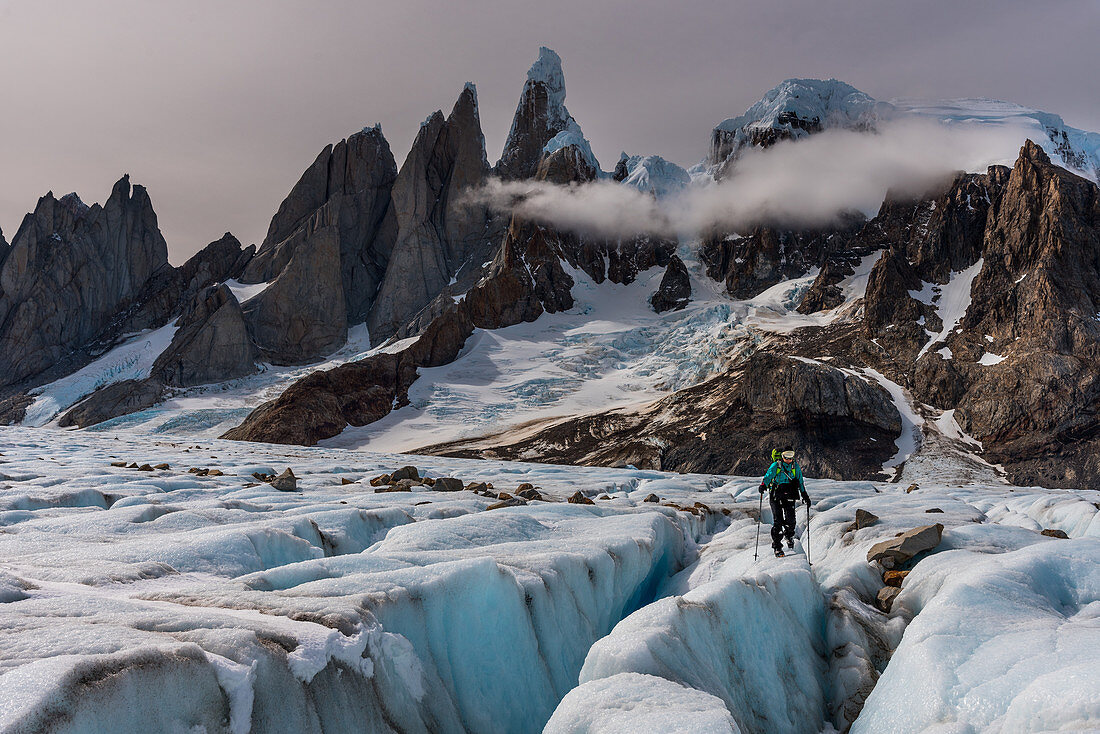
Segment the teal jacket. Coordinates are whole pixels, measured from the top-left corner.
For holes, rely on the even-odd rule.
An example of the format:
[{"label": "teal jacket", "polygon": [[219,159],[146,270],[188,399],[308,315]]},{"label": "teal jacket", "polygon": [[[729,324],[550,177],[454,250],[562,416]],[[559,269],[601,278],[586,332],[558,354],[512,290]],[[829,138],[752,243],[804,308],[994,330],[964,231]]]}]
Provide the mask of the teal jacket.
[{"label": "teal jacket", "polygon": [[780,460],[771,465],[761,483],[761,488],[770,490],[776,486],[790,482],[797,482],[803,499],[808,502],[808,498],[801,468],[795,461],[789,466]]}]

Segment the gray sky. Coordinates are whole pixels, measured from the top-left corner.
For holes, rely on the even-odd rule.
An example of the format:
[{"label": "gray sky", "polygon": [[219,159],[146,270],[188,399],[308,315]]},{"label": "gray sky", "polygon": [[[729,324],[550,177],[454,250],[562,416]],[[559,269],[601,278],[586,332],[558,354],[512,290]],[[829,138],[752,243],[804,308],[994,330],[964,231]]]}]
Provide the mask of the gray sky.
[{"label": "gray sky", "polygon": [[1100,2],[1093,0],[1016,1],[761,0],[583,0],[353,1],[227,0],[0,0],[0,226],[9,240],[40,194],[78,191],[86,202],[102,201],[123,172],[148,187],[175,264],[229,229],[245,243],[260,241],[281,199],[324,145],[380,121],[400,166],[422,119],[435,109],[449,110],[466,80],[477,82],[490,163],[498,159],[526,73],[542,44],[563,56],[568,105],[607,170],[621,151],[659,154],[687,166],[704,156],[711,128],[724,118],[739,114],[785,77],[841,78],[876,98],[984,96],[1009,100],[1062,115],[1070,126],[1100,131]]}]

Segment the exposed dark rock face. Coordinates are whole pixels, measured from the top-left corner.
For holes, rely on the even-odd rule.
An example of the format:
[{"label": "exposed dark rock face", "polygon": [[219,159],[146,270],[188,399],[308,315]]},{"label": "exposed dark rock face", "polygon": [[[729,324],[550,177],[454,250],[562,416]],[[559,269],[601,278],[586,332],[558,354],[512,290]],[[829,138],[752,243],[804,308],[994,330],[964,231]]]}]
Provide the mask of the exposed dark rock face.
[{"label": "exposed dark rock face", "polygon": [[238,377],[254,372],[257,353],[249,335],[242,311],[235,297],[225,285],[209,287],[198,293],[179,318],[176,333],[170,345],[157,359],[152,369],[152,376],[167,385],[180,387],[209,383]]},{"label": "exposed dark rock face", "polygon": [[658,314],[670,310],[679,310],[684,308],[690,300],[691,290],[690,277],[684,264],[679,257],[673,254],[658,289],[650,298],[650,304]]},{"label": "exposed dark rock face", "polygon": [[485,206],[468,200],[465,194],[482,183],[489,172],[478,112],[476,89],[467,84],[447,119],[438,110],[422,125],[392,189],[392,205],[398,232],[386,272],[368,319],[372,342],[379,343],[394,334],[444,289],[464,266],[475,270],[496,251],[503,229]]},{"label": "exposed dark rock face", "polygon": [[74,427],[82,428],[150,407],[160,400],[164,391],[164,386],[156,380],[127,380],[104,387],[83,400],[63,415],[58,423],[62,427]]},{"label": "exposed dark rock face", "polygon": [[259,251],[242,278],[243,282],[256,283],[270,281],[279,275],[300,250],[313,248],[317,239],[332,238],[337,244],[340,268],[338,281],[322,284],[324,288],[341,286],[349,323],[358,323],[364,320],[381,283],[396,237],[396,219],[391,207],[391,191],[397,176],[396,163],[380,127],[368,128],[324,149],[295,185],[274,215]]},{"label": "exposed dark rock face", "polygon": [[558,149],[543,157],[539,164],[534,179],[561,185],[566,185],[576,183],[586,183],[594,180],[598,177],[598,172],[577,145],[569,145]]},{"label": "exposed dark rock face", "polygon": [[115,186],[105,205],[85,206],[74,193],[57,200],[51,193],[40,199],[34,212],[25,217],[0,268],[0,385],[11,385],[42,372],[74,349],[90,341],[106,327],[120,310],[126,308],[159,270],[168,269],[166,244],[158,229],[156,216],[144,187],[131,185],[125,176]]},{"label": "exposed dark rock face", "polygon": [[997,206],[990,213],[983,250],[984,264],[973,284],[971,306],[963,320],[961,338],[948,342],[954,352],[967,341],[981,344],[973,359],[985,351],[1007,357],[1002,363],[966,366],[967,391],[958,402],[956,416],[965,431],[986,443],[987,458],[1006,464],[1012,480],[1054,482],[1058,486],[1100,486],[1100,255],[1100,192],[1096,185],[1051,164],[1043,150],[1029,140],[1013,168]]},{"label": "exposed dark rock face", "polygon": [[735,370],[694,387],[676,393],[638,411],[619,410],[563,421],[519,442],[509,443],[506,436],[428,447],[418,451],[451,456],[514,459],[606,466],[633,466],[673,471],[763,475],[771,461],[770,451],[777,446],[793,448],[809,477],[881,479],[880,468],[894,453],[893,441],[901,432],[901,420],[889,396],[880,387],[834,368],[759,352]]},{"label": "exposed dark rock face", "polygon": [[336,350],[347,339],[347,315],[341,279],[341,266],[339,236],[336,227],[327,226],[313,229],[308,246],[298,248],[281,272],[262,292],[246,301],[242,308],[249,330],[264,359],[277,364],[303,364]]},{"label": "exposed dark rock face", "polygon": [[[2,229],[0,231],[0,267],[1,269],[10,247],[3,235]],[[2,289],[0,289],[0,294],[2,294]]]},{"label": "exposed dark rock face", "polygon": [[755,227],[748,236],[743,237],[714,232],[705,238],[699,253],[709,277],[725,282],[727,291],[735,298],[744,299],[753,297],[779,282],[804,275],[813,268],[821,265],[833,253],[847,251],[848,240],[862,222],[862,217],[847,214],[837,228],[812,230],[780,230],[764,225]]},{"label": "exposed dark rock face", "polygon": [[224,434],[228,439],[310,445],[339,433],[348,425],[359,426],[374,422],[396,407],[408,404],[407,390],[417,377],[417,368],[444,365],[454,360],[474,328],[497,328],[535,319],[545,311],[555,311],[573,304],[568,289],[573,283],[563,271],[557,257],[548,251],[538,229],[530,230],[514,221],[485,279],[465,294],[463,300],[440,306],[426,323],[416,342],[396,354],[379,353],[358,362],[311,374],[294,384],[278,398],[255,409],[241,425]]},{"label": "exposed dark rock face", "polygon": [[526,179],[535,175],[542,157],[543,149],[550,140],[560,133],[577,125],[564,106],[565,86],[560,57],[550,49],[542,47],[538,59],[529,71],[500,161],[496,165],[496,173],[505,180]]},{"label": "exposed dark rock face", "polygon": [[178,268],[163,268],[157,271],[127,309],[118,313],[106,330],[97,337],[95,351],[100,353],[115,343],[122,335],[159,327],[167,323],[185,307],[199,291],[212,285],[240,277],[255,251],[254,244],[244,249],[232,234],[227,232],[219,239],[209,244]]}]

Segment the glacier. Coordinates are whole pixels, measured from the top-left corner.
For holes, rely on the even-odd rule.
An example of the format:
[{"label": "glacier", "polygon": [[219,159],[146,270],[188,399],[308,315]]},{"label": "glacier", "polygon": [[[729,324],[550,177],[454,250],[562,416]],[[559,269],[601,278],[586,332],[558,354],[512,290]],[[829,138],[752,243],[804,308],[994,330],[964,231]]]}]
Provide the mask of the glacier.
[{"label": "glacier", "polygon": [[[0,428],[0,732],[185,731],[619,732],[639,730],[753,732],[941,731],[946,717],[958,731],[1089,729],[1100,725],[1095,699],[1100,589],[1100,492],[1011,487],[995,480],[919,485],[809,480],[813,511],[800,510],[795,552],[787,558],[753,557],[758,519],[770,523],[752,478],[469,460],[148,436],[17,428]],[[454,476],[511,491],[522,481],[536,485],[547,501],[487,510],[495,500],[467,491],[375,492],[366,480],[411,462],[428,477]],[[875,606],[883,571],[866,558],[872,545],[933,521],[944,526],[941,544],[914,560],[889,613]],[[293,466],[300,492],[280,492],[253,477]],[[879,516],[873,524],[852,529],[857,508]],[[595,504],[565,503],[578,490]],[[163,462],[168,468],[140,471],[140,462]]]}]

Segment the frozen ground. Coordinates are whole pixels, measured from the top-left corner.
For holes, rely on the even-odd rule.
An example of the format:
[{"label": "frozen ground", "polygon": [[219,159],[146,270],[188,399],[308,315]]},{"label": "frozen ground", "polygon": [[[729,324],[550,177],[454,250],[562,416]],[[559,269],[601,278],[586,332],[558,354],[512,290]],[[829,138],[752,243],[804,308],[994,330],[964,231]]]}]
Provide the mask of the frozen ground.
[{"label": "frozen ground", "polygon": [[[808,530],[802,508],[794,556],[774,559],[768,549],[754,562],[758,479],[417,457],[102,433],[0,428],[0,732],[265,731],[615,732],[656,731],[826,732],[854,722],[853,731],[1082,731],[1100,728],[1100,518],[1098,492],[1009,487],[994,483],[941,486],[809,481],[815,504]],[[493,500],[468,491],[375,493],[364,479],[411,462],[428,476],[491,482],[500,491],[531,481],[550,501],[488,510]],[[866,560],[872,544],[934,521],[945,526],[942,543],[913,566],[889,615],[871,604],[883,585],[882,569]],[[299,477],[299,492],[279,492],[251,477],[290,466]],[[111,462],[168,463],[169,469],[147,471],[111,466]],[[857,507],[879,516],[870,526],[850,530]],[[563,503],[576,490],[594,498],[593,506]],[[189,474],[191,467],[220,470],[219,476]]]}]

